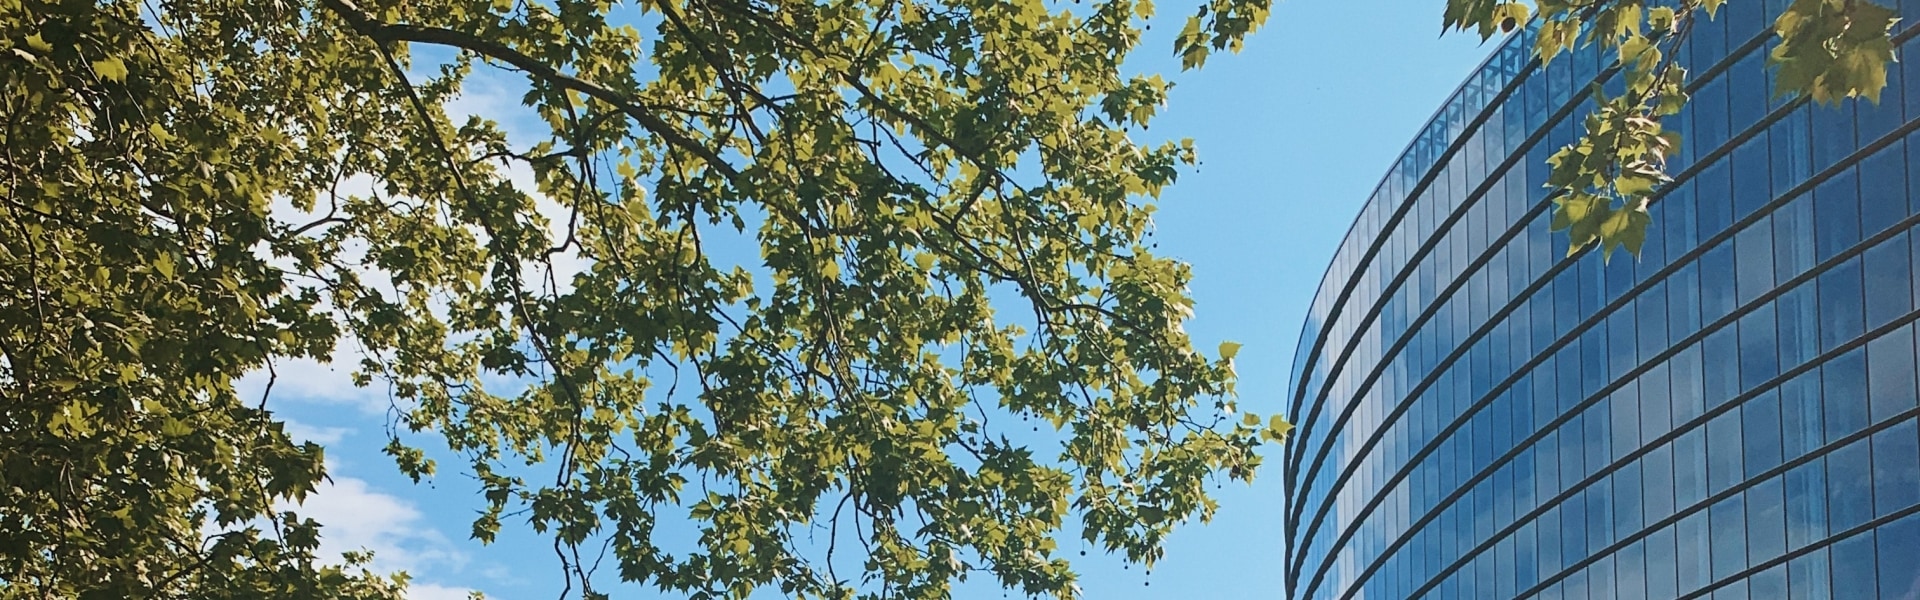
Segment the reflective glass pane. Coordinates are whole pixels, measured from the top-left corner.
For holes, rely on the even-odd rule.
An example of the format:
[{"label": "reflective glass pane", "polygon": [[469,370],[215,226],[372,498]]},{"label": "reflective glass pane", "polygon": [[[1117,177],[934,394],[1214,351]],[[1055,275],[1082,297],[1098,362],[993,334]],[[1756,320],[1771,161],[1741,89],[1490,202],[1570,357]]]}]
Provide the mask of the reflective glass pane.
[{"label": "reflective glass pane", "polygon": [[1869,156],[1860,165],[1860,188],[1863,231],[1867,236],[1876,233],[1905,219],[1909,213],[1908,205],[1905,142],[1898,142]]},{"label": "reflective glass pane", "polygon": [[1876,600],[1880,598],[1877,589],[1877,571],[1875,565],[1875,537],[1872,531],[1841,540],[1832,546],[1830,552],[1832,563],[1833,600]]},{"label": "reflective glass pane", "polygon": [[1852,442],[1830,454],[1827,459],[1829,526],[1837,533],[1865,523],[1873,517],[1872,494],[1867,492],[1873,489],[1870,445],[1865,438]]},{"label": "reflective glass pane", "polygon": [[1879,583],[1879,592],[1886,598],[1920,598],[1920,514],[1908,516],[1879,528],[1876,536]]},{"label": "reflective glass pane", "polygon": [[1784,478],[1774,477],[1759,483],[1745,492],[1749,558],[1750,564],[1759,564],[1782,555],[1787,551],[1784,499]]},{"label": "reflective glass pane", "polygon": [[1896,426],[1874,433],[1873,443],[1875,515],[1886,516],[1920,503],[1920,446],[1920,439],[1917,435],[1915,421],[1909,420]]},{"label": "reflective glass pane", "polygon": [[1892,417],[1914,408],[1916,404],[1914,343],[1911,324],[1868,343],[1869,386],[1872,419],[1877,421]]}]

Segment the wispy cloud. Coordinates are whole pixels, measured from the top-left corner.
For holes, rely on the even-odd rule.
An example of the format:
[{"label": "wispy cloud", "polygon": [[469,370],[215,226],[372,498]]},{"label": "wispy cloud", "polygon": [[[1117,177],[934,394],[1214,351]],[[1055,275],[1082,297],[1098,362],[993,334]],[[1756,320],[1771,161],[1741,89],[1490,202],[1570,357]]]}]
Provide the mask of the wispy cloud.
[{"label": "wispy cloud", "polygon": [[358,346],[344,339],[336,347],[333,362],[323,362],[310,358],[282,359],[275,361],[271,370],[263,368],[249,373],[235,382],[236,389],[242,398],[257,398],[269,392],[267,385],[271,384],[271,400],[275,402],[283,400],[353,406],[368,414],[382,413],[392,407],[391,401],[385,389],[354,386],[351,376],[362,354]]},{"label": "wispy cloud", "polygon": [[433,584],[427,584],[415,583],[409,585],[407,592],[408,600],[467,600],[476,591],[468,588],[454,587]]},{"label": "wispy cloud", "polygon": [[459,569],[468,559],[446,537],[424,521],[422,513],[410,500],[378,491],[363,479],[335,476],[297,505],[286,507],[323,524],[320,553],[326,556],[334,556],[349,551],[367,550],[374,553],[372,569],[383,572],[404,570],[414,572],[435,568]]},{"label": "wispy cloud", "polygon": [[312,442],[324,445],[331,445],[339,442],[347,436],[353,434],[355,429],[340,427],[326,427],[314,426],[288,419],[283,421],[286,433],[296,442]]},{"label": "wispy cloud", "polygon": [[338,557],[349,551],[369,551],[374,554],[369,569],[383,573],[405,571],[414,577],[407,591],[408,600],[465,600],[475,589],[446,585],[432,581],[431,575],[462,571],[469,560],[447,537],[428,523],[420,509],[410,500],[380,491],[368,482],[355,477],[333,476],[299,504],[281,507],[322,523],[319,557]]}]

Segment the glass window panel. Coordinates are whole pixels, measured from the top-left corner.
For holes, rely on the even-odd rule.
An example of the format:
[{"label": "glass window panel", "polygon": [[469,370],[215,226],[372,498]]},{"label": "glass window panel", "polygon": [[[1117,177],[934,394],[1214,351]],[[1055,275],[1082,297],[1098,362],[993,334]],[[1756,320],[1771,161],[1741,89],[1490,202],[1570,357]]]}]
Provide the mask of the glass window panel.
[{"label": "glass window panel", "polygon": [[1712,332],[1701,345],[1703,358],[1706,364],[1714,366],[1704,370],[1704,391],[1707,408],[1715,407],[1731,399],[1739,392],[1741,355],[1738,335],[1739,327],[1727,326]]},{"label": "glass window panel", "polygon": [[[1822,262],[1840,253],[1860,241],[1860,213],[1858,187],[1858,179],[1853,168],[1849,168],[1817,185],[1814,191],[1814,211],[1816,231],[1816,258]],[[1822,110],[1815,113],[1830,112]]]},{"label": "glass window panel", "polygon": [[1822,370],[1825,433],[1828,442],[1832,442],[1862,429],[1868,424],[1869,416],[1866,383],[1865,354],[1857,348],[1821,366]]},{"label": "glass window panel", "polygon": [[[1535,467],[1536,497],[1543,501],[1556,496],[1561,490],[1558,478],[1558,429],[1547,431],[1535,445],[1536,451]],[[1543,530],[1544,536],[1548,530]]]},{"label": "glass window panel", "polygon": [[1588,544],[1587,535],[1586,502],[1589,495],[1583,491],[1568,498],[1561,506],[1561,542],[1562,558],[1570,562],[1578,561],[1588,556],[1587,550]]},{"label": "glass window panel", "polygon": [[1775,566],[1752,576],[1747,580],[1752,598],[1761,599],[1782,599],[1787,597],[1788,591],[1787,567],[1783,564]]},{"label": "glass window panel", "polygon": [[1669,346],[1667,335],[1667,318],[1669,309],[1666,305],[1666,294],[1664,281],[1654,285],[1635,298],[1634,309],[1637,314],[1638,330],[1636,336],[1639,348],[1638,355],[1644,360],[1653,358]]},{"label": "glass window panel", "polygon": [[[1698,215],[1698,234],[1701,240],[1708,239],[1726,229],[1733,221],[1733,208],[1728,166],[1727,161],[1720,161],[1706,167],[1694,180],[1696,208]],[[1699,105],[1689,107],[1698,109]]]},{"label": "glass window panel", "polygon": [[1615,597],[1615,586],[1619,583],[1614,568],[1614,560],[1612,556],[1606,556],[1589,565],[1586,570],[1588,582],[1588,597],[1597,600]]},{"label": "glass window panel", "polygon": [[1642,494],[1641,504],[1646,522],[1656,522],[1674,514],[1673,472],[1674,464],[1672,445],[1662,444],[1646,454],[1641,460]]},{"label": "glass window panel", "polygon": [[[1700,309],[1701,301],[1698,276],[1699,262],[1690,262],[1669,277],[1667,288],[1667,303],[1669,310],[1668,328],[1670,337],[1677,340],[1689,336],[1698,331],[1701,325]],[[1920,244],[1916,244],[1916,253],[1920,255]]]},{"label": "glass window panel", "polygon": [[[1692,135],[1688,137],[1697,156],[1718,148],[1729,139],[1729,125],[1727,119],[1727,81],[1723,78],[1717,78],[1707,82],[1695,91],[1689,102],[1688,111],[1693,128]],[[1704,21],[1696,21],[1695,37],[1688,40],[1689,45],[1697,44],[1703,39],[1700,35],[1706,29],[1714,29]],[[1705,61],[1694,61],[1693,65],[1706,65]]]},{"label": "glass window panel", "polygon": [[1631,532],[1639,530],[1644,524],[1642,497],[1641,465],[1638,460],[1627,464],[1610,476],[1612,492],[1612,497],[1609,503],[1612,514],[1613,532]]},{"label": "glass window panel", "polygon": [[1628,453],[1639,449],[1641,439],[1638,391],[1638,385],[1631,381],[1615,391],[1607,403],[1611,410],[1613,422],[1610,427],[1612,455],[1611,459],[1620,459]]},{"label": "glass window panel", "polygon": [[1605,325],[1609,339],[1607,344],[1609,359],[1609,378],[1620,377],[1640,363],[1637,355],[1638,343],[1635,335],[1637,326],[1634,318],[1635,313],[1630,309],[1617,311],[1607,318]]},{"label": "glass window panel", "polygon": [[1773,477],[1756,485],[1745,492],[1749,558],[1749,564],[1760,564],[1784,554],[1787,550],[1784,509],[1784,481],[1782,477]]},{"label": "glass window panel", "polygon": [[1539,582],[1539,575],[1537,553],[1537,541],[1534,533],[1536,525],[1532,522],[1528,522],[1516,531],[1516,545],[1515,578],[1517,588],[1523,590],[1530,588]]},{"label": "glass window panel", "polygon": [[1741,391],[1751,390],[1772,379],[1780,373],[1778,345],[1775,335],[1777,331],[1774,304],[1768,303],[1742,317],[1738,323],[1739,339],[1739,374]]},{"label": "glass window panel", "polygon": [[1745,477],[1750,479],[1779,465],[1782,459],[1780,399],[1776,390],[1770,390],[1742,404],[1741,408],[1743,437]]},{"label": "glass window panel", "polygon": [[1769,148],[1768,141],[1764,133],[1744,142],[1734,150],[1731,158],[1732,170],[1732,218],[1736,221],[1754,213],[1772,199],[1770,180],[1765,174],[1771,168],[1768,153]]},{"label": "glass window panel", "polygon": [[1878,528],[1876,537],[1879,583],[1879,591],[1885,598],[1905,599],[1920,598],[1920,514],[1906,516],[1897,521]]},{"label": "glass window panel", "polygon": [[1813,202],[1804,194],[1777,210],[1771,217],[1775,255],[1775,279],[1784,283],[1815,266]]},{"label": "glass window panel", "polygon": [[1639,385],[1641,425],[1641,438],[1650,441],[1666,434],[1672,427],[1672,405],[1669,390],[1668,364],[1663,362],[1650,369],[1639,378]]},{"label": "glass window panel", "polygon": [[1784,117],[1769,127],[1769,141],[1772,146],[1770,154],[1773,164],[1773,188],[1783,193],[1809,178],[1812,174],[1810,148],[1808,108],[1804,105],[1791,111]]},{"label": "glass window panel", "polygon": [[1711,563],[1710,547],[1712,543],[1708,526],[1708,511],[1698,511],[1680,520],[1676,525],[1677,560],[1679,588],[1683,594],[1699,589],[1710,581]]},{"label": "glass window panel", "polygon": [[1560,527],[1559,510],[1557,506],[1543,513],[1536,521],[1537,525],[1535,532],[1539,536],[1537,546],[1539,553],[1539,571],[1546,574],[1557,573],[1563,568],[1564,562],[1559,550],[1563,545],[1560,539]]},{"label": "glass window panel", "polygon": [[[1920,172],[1920,131],[1916,131],[1907,135],[1900,145],[1909,149],[1905,156],[1906,162],[1906,173]],[[1907,210],[1909,214],[1920,211],[1920,191],[1920,178],[1909,175],[1907,179]],[[1920,92],[1907,95],[1907,102],[1920,104]],[[1920,86],[1920,77],[1906,78],[1909,86]],[[1916,106],[1913,116],[1920,119],[1920,106]],[[1912,41],[1908,45],[1915,45]],[[1908,67],[1919,69],[1920,67]]]},{"label": "glass window panel", "polygon": [[1585,437],[1585,421],[1592,413],[1581,413],[1560,426],[1560,470],[1563,486],[1570,486],[1586,476],[1585,466],[1585,456],[1588,448],[1594,441]]},{"label": "glass window panel", "polygon": [[1679,593],[1674,528],[1670,526],[1661,529],[1648,536],[1645,542],[1646,575],[1648,597],[1657,599],[1677,597]]},{"label": "glass window panel", "polygon": [[[1671,192],[1651,209],[1656,212],[1656,223],[1664,223],[1667,254],[1676,260],[1686,252],[1693,250],[1699,244],[1698,214],[1693,184],[1690,179]],[[1670,164],[1669,170],[1679,169]]]},{"label": "glass window panel", "polygon": [[[1697,457],[1707,456],[1706,437],[1703,428],[1694,428],[1674,440],[1674,452],[1677,459],[1674,464],[1674,484],[1676,507],[1690,507],[1706,497],[1707,471],[1708,461],[1699,461]],[[1690,460],[1679,460],[1680,457],[1695,457]]]},{"label": "glass window panel", "polygon": [[[1700,65],[1700,69],[1705,70],[1708,66],[1716,64],[1726,57],[1729,46],[1725,18],[1696,21],[1694,37],[1690,38],[1687,45],[1691,48],[1693,64]],[[1734,46],[1746,40],[1734,40]]]},{"label": "glass window panel", "polygon": [[1789,369],[1802,365],[1820,354],[1819,326],[1820,321],[1816,282],[1810,281],[1796,286],[1777,297],[1774,302],[1778,312],[1777,325],[1777,347],[1781,369]]},{"label": "glass window panel", "polygon": [[1867,522],[1873,515],[1872,494],[1867,491],[1873,489],[1870,445],[1865,438],[1853,442],[1835,451],[1827,457],[1829,525],[1832,531],[1841,532]]},{"label": "glass window panel", "polygon": [[1708,494],[1716,494],[1744,480],[1745,472],[1743,465],[1743,446],[1741,432],[1741,413],[1737,410],[1723,413],[1712,419],[1707,425],[1707,454]]},{"label": "glass window panel", "polygon": [[1914,326],[1908,325],[1868,343],[1869,393],[1871,400],[1871,414],[1874,421],[1886,419],[1916,407],[1914,342],[1912,334]]},{"label": "glass window panel", "polygon": [[1830,549],[1833,589],[1833,600],[1879,600],[1875,562],[1875,537],[1872,531],[1837,541]]},{"label": "glass window panel", "polygon": [[1749,594],[1748,581],[1743,579],[1730,582],[1715,590],[1711,596],[1712,600],[1751,600],[1752,598]]},{"label": "glass window panel", "polygon": [[1735,268],[1733,244],[1724,242],[1707,251],[1699,259],[1701,318],[1702,324],[1709,324],[1730,313],[1737,305],[1735,285]]},{"label": "glass window panel", "polygon": [[1798,458],[1823,445],[1825,439],[1823,429],[1823,402],[1821,397],[1820,370],[1814,369],[1803,373],[1788,381],[1780,387],[1782,426],[1783,433],[1782,437],[1783,457],[1787,459]]},{"label": "glass window panel", "polygon": [[1860,259],[1856,257],[1834,267],[1819,276],[1819,292],[1821,308],[1821,347],[1823,351],[1831,350],[1860,336],[1864,330],[1864,306],[1862,298]]},{"label": "glass window panel", "polygon": [[1797,557],[1789,563],[1790,600],[1827,600],[1831,599],[1830,584],[1830,566],[1826,548],[1819,548],[1810,553]]},{"label": "glass window panel", "polygon": [[1869,236],[1897,223],[1906,218],[1909,213],[1907,190],[1905,145],[1904,141],[1889,146],[1866,158],[1860,165],[1860,187],[1863,234]]},{"label": "glass window panel", "polygon": [[1786,477],[1786,507],[1788,542],[1791,547],[1799,548],[1815,543],[1827,536],[1828,528],[1828,514],[1825,457],[1820,457],[1789,470]]},{"label": "glass window panel", "polygon": [[1573,269],[1579,282],[1581,315],[1597,314],[1601,307],[1611,300],[1604,294],[1604,283],[1601,270],[1603,266],[1602,261],[1575,261]]},{"label": "glass window panel", "polygon": [[1912,305],[1911,296],[1912,277],[1910,261],[1910,250],[1906,231],[1884,241],[1868,249],[1862,257],[1866,291],[1864,295],[1866,328],[1873,329],[1882,326],[1907,313]]},{"label": "glass window panel", "polygon": [[1773,241],[1774,231],[1768,219],[1762,219],[1741,230],[1735,238],[1735,254],[1738,263],[1736,281],[1738,303],[1742,305],[1749,303],[1774,288],[1774,277],[1775,271]]},{"label": "glass window panel", "polygon": [[1646,549],[1640,541],[1623,548],[1612,556],[1616,574],[1618,597],[1624,600],[1644,600],[1650,597],[1647,592],[1647,571],[1645,559]]},{"label": "glass window panel", "polygon": [[1589,593],[1588,583],[1589,579],[1589,573],[1585,568],[1570,575],[1562,582],[1563,600],[1602,600],[1606,597],[1603,595],[1599,598],[1594,598]]},{"label": "glass window panel", "polygon": [[1593,556],[1606,549],[1608,544],[1613,544],[1613,488],[1605,478],[1581,494],[1586,497],[1586,555]]},{"label": "glass window panel", "polygon": [[1834,164],[1857,148],[1854,127],[1854,110],[1856,102],[1842,102],[1836,107],[1821,106],[1809,112],[1812,136],[1812,169],[1817,172]]},{"label": "glass window panel", "polygon": [[1860,146],[1866,146],[1898,128],[1902,124],[1901,77],[1899,69],[1889,68],[1888,73],[1889,81],[1878,102],[1854,102],[1857,112],[1857,134]]},{"label": "glass window panel", "polygon": [[[1733,131],[1739,132],[1756,123],[1766,114],[1768,97],[1771,93],[1766,82],[1767,69],[1764,64],[1765,52],[1749,52],[1723,75],[1729,81],[1729,114]],[[1759,31],[1760,13],[1757,6],[1750,8],[1742,6],[1735,10],[1730,10],[1730,24],[1735,35],[1730,40],[1732,46],[1742,43],[1754,32]]]},{"label": "glass window panel", "polygon": [[[1910,265],[1920,265],[1920,225],[1910,229],[1906,234],[1912,248]],[[1911,277],[1911,290],[1914,308],[1920,309],[1920,277]]]},{"label": "glass window panel", "polygon": [[1916,438],[1916,423],[1910,420],[1879,432],[1873,435],[1874,487],[1876,515],[1885,516],[1910,507],[1920,502],[1920,438]]},{"label": "glass window panel", "polygon": [[[1920,65],[1909,64],[1903,61],[1902,66],[1902,85],[1904,94],[1905,115],[1920,117]],[[1909,15],[1920,14],[1920,0],[1900,0],[1900,14]],[[1920,38],[1914,38],[1902,43],[1900,55],[1905,56],[1909,51],[1920,52]],[[1906,19],[1897,25],[1898,29],[1905,29],[1912,24]]]}]

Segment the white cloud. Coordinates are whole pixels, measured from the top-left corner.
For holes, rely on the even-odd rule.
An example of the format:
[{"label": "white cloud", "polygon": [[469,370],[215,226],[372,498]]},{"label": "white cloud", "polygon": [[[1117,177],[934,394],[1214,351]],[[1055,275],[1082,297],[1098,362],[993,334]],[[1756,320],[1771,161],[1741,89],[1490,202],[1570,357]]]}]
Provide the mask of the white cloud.
[{"label": "white cloud", "polygon": [[[320,546],[314,554],[325,564],[341,564],[343,553],[351,551],[372,551],[373,557],[367,568],[376,573],[407,572],[411,577],[406,595],[409,600],[464,600],[478,590],[435,583],[422,574],[457,573],[464,570],[470,559],[445,536],[423,520],[423,514],[410,500],[376,490],[367,481],[353,477],[331,476],[300,502],[281,502],[276,511],[291,511],[321,523]],[[268,528],[263,522],[237,524],[223,529],[209,522],[202,533],[207,537],[251,527]],[[327,470],[335,471],[335,463],[328,461]]]},{"label": "white cloud", "polygon": [[488,580],[500,584],[512,586],[522,586],[530,584],[527,579],[516,574],[514,570],[502,564],[493,564],[482,570],[481,575]]},{"label": "white cloud", "polygon": [[443,534],[423,522],[422,513],[408,500],[374,490],[365,480],[349,477],[333,477],[295,507],[291,507],[303,516],[322,522],[320,556],[337,556],[346,551],[367,550],[375,554],[370,568],[379,572],[403,571],[416,572],[436,567],[458,569],[468,560]]},{"label": "white cloud", "polygon": [[454,587],[432,584],[413,583],[408,586],[407,595],[408,600],[466,600],[476,591],[468,588]]},{"label": "white cloud", "polygon": [[286,432],[295,442],[312,442],[324,445],[330,445],[338,443],[346,436],[354,433],[354,429],[339,427],[325,427],[313,426],[291,420],[282,421]]},{"label": "white cloud", "polygon": [[374,383],[375,387],[358,387],[353,384],[351,375],[362,355],[357,345],[344,339],[335,347],[333,362],[322,362],[311,358],[277,359],[271,370],[261,368],[247,374],[235,382],[236,389],[242,398],[257,398],[268,391],[267,385],[271,383],[272,400],[286,399],[303,402],[352,405],[369,414],[382,413],[393,406],[384,388],[380,388],[378,379]]}]

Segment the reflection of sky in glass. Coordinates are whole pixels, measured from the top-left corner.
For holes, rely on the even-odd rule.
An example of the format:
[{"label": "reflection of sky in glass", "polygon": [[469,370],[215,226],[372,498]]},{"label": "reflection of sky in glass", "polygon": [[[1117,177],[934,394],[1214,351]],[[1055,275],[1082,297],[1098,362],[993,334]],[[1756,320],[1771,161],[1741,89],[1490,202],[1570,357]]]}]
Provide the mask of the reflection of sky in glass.
[{"label": "reflection of sky in glass", "polygon": [[1914,344],[1920,234],[1911,191],[1920,144],[1920,75],[1895,64],[1883,104],[1847,102],[1837,109],[1770,97],[1763,59],[1769,7],[1730,5],[1688,42],[1694,99],[1687,114],[1665,123],[1685,136],[1685,150],[1668,166],[1677,179],[1654,205],[1655,229],[1642,258],[1564,257],[1565,237],[1547,234],[1543,159],[1569,140],[1602,55],[1589,47],[1540,70],[1527,62],[1528,35],[1511,38],[1418,133],[1356,221],[1323,279],[1296,353],[1289,407],[1300,427],[1285,456],[1288,592],[1295,598],[1643,598],[1706,597],[1920,598],[1920,454]]}]

